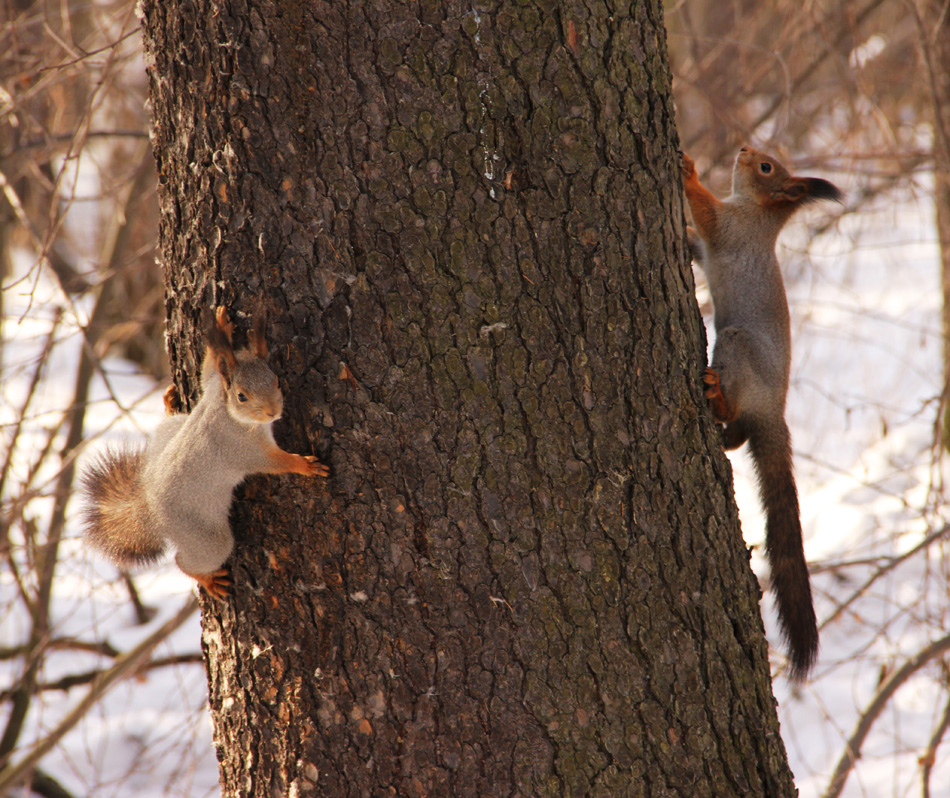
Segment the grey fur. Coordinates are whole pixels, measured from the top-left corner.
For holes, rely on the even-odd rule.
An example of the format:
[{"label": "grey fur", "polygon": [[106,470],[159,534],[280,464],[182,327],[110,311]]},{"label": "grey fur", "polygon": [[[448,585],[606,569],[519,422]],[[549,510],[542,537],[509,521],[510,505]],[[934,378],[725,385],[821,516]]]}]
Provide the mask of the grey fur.
[{"label": "grey fur", "polygon": [[[231,351],[231,326],[222,307],[209,333],[201,377],[203,393],[192,413],[168,415],[160,424],[147,447],[142,451],[107,452],[86,471],[82,484],[87,504],[85,513],[87,541],[122,567],[148,564],[162,555],[168,541],[177,549],[176,563],[215,595],[225,595],[227,582],[218,573],[230,555],[234,544],[229,519],[233,488],[255,473],[291,473],[326,476],[328,470],[314,458],[286,453],[276,445],[270,425],[281,416],[283,401],[276,376],[263,359],[267,349],[259,326],[251,337],[253,350]],[[179,405],[166,394],[166,409],[174,413]]]},{"label": "grey fur", "polygon": [[784,417],[791,359],[790,320],[784,284],[774,247],[779,233],[797,208],[806,203],[824,199],[841,200],[841,192],[829,182],[818,178],[794,178],[775,160],[744,146],[735,160],[732,195],[720,203],[698,181],[692,160],[684,155],[683,170],[687,196],[698,230],[689,229],[690,250],[706,274],[713,302],[716,337],[711,366],[719,385],[707,374],[707,394],[724,424],[723,442],[726,448],[736,448],[748,441],[757,472],[762,503],[766,513],[766,547],[781,628],[788,645],[791,678],[803,680],[817,659],[818,631],[803,548],[798,497],[793,473],[791,440]]}]

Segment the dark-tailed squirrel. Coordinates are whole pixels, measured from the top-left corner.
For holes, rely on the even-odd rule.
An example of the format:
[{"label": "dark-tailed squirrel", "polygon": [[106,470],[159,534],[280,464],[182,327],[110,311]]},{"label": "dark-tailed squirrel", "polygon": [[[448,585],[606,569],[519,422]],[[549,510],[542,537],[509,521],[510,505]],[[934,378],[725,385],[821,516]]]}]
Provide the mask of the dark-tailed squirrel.
[{"label": "dark-tailed squirrel", "polygon": [[732,194],[722,202],[700,183],[691,157],[682,154],[682,172],[686,197],[696,229],[687,228],[691,252],[706,274],[714,308],[716,336],[712,362],[703,375],[705,395],[716,421],[725,425],[723,431],[724,447],[733,450],[748,441],[758,476],[761,499],[766,515],[766,548],[781,627],[789,649],[790,676],[802,681],[816,662],[819,642],[807,567],[804,557],[798,498],[794,479],[790,435],[784,417],[791,358],[790,320],[784,284],[774,248],[779,233],[796,210],[807,203],[822,200],[842,201],[842,194],[833,184],[823,179],[792,176],[778,161],[749,147],[741,147],[734,164]]},{"label": "dark-tailed squirrel", "polygon": [[207,343],[201,373],[202,397],[190,414],[183,414],[177,389],[172,384],[164,396],[167,415],[145,449],[136,451],[107,451],[83,473],[82,488],[86,498],[85,533],[88,542],[122,568],[151,564],[163,554],[169,541],[177,549],[176,564],[217,599],[226,596],[230,582],[225,565],[234,544],[228,518],[233,489],[249,475],[260,473],[328,476],[328,469],[314,457],[292,454],[281,449],[274,440],[271,424],[282,415],[283,400],[276,376],[266,363],[266,342],[259,323],[249,335],[249,348],[235,352],[232,346],[233,326],[224,307],[219,307],[207,332]]}]

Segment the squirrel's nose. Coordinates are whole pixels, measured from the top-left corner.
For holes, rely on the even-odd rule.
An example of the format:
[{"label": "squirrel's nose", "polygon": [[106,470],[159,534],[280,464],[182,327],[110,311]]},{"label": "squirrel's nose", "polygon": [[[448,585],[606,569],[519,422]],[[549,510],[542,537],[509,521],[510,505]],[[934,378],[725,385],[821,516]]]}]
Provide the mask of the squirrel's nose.
[{"label": "squirrel's nose", "polygon": [[739,152],[743,152],[743,153],[748,151],[748,146],[745,145],[740,148]]}]

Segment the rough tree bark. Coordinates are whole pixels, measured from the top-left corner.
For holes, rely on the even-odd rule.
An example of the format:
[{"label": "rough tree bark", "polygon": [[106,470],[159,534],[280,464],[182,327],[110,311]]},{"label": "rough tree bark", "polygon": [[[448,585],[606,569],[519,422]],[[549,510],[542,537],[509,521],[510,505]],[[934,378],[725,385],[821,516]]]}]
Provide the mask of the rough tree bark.
[{"label": "rough tree bark", "polygon": [[566,2],[285,2],[142,0],[162,210],[161,242],[173,367],[187,394],[196,388],[200,309],[223,301],[241,312],[267,307],[272,358],[288,400],[278,439],[290,450],[321,455],[333,469],[327,482],[256,478],[237,494],[233,597],[225,606],[204,600],[204,646],[225,796],[794,795],[777,724],[755,582],[738,528],[728,469],[697,388],[705,351],[684,244],[675,132],[661,3],[645,0],[615,7]]}]

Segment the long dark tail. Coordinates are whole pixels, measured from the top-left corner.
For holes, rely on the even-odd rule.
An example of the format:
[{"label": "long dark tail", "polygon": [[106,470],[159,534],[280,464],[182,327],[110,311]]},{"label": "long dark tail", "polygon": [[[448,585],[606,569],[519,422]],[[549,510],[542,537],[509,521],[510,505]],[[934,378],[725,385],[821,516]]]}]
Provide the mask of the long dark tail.
[{"label": "long dark tail", "polygon": [[83,514],[86,541],[123,569],[151,564],[162,556],[166,548],[166,541],[153,530],[148,522],[148,511],[141,483],[141,475],[144,464],[144,451],[106,451],[94,462],[85,469],[81,481],[81,488],[86,504]]},{"label": "long dark tail", "polygon": [[816,662],[819,644],[818,631],[803,546],[799,504],[793,472],[790,433],[783,418],[776,422],[749,424],[749,446],[758,474],[761,500],[766,514],[766,551],[771,569],[772,582],[783,636],[787,644],[792,680],[802,681]]}]

